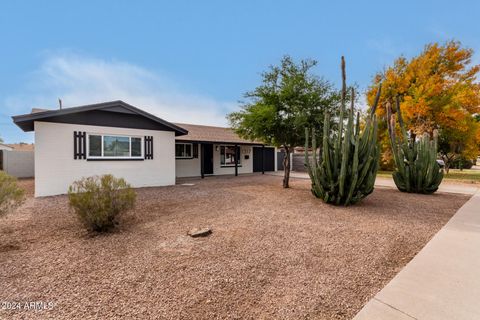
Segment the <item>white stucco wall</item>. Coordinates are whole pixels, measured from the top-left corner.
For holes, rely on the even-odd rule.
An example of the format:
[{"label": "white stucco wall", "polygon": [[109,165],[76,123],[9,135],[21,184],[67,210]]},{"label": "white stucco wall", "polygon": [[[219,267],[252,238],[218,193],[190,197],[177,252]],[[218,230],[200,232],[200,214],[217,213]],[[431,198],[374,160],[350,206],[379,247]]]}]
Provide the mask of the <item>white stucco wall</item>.
[{"label": "white stucco wall", "polygon": [[[201,175],[201,148],[199,144],[198,151],[199,149],[199,154],[198,158],[188,159],[176,159],[176,177],[197,177]],[[247,173],[253,173],[253,152],[251,146],[240,146],[241,163],[238,167],[238,174]],[[234,166],[230,167],[222,167],[220,163],[220,146],[223,144],[213,144],[213,161],[214,165],[213,170],[213,175],[223,175],[234,174],[235,170]],[[245,155],[249,155],[249,159],[245,159]]]},{"label": "white stucco wall", "polygon": [[[157,186],[171,185],[175,184],[175,153],[174,149],[175,141],[174,132],[149,130],[80,125],[42,122],[35,121],[35,196],[46,196],[66,193],[70,184],[74,181],[87,176],[106,174],[112,174],[117,177],[122,177],[134,187]],[[74,160],[73,155],[73,131],[84,131],[88,133],[95,133],[121,135],[153,136],[154,156],[152,160],[136,161],[89,161],[82,159]]]},{"label": "white stucco wall", "polygon": [[201,175],[201,149],[199,144],[198,147],[198,158],[186,159],[176,159],[175,163],[176,165],[176,177],[196,177]]},{"label": "white stucco wall", "polygon": [[[238,168],[238,174],[249,173],[253,173],[253,152],[251,146],[240,146],[240,156],[241,162]],[[214,175],[235,174],[235,166],[229,167],[222,167],[220,163],[220,145],[214,144],[213,151],[214,171]],[[249,159],[245,159],[245,155],[249,155]]]}]

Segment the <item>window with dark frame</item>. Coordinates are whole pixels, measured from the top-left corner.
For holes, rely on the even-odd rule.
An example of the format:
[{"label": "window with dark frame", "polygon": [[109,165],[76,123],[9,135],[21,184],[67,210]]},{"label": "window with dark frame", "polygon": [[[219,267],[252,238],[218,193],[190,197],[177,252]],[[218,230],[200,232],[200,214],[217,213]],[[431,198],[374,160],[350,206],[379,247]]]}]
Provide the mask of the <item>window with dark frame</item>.
[{"label": "window with dark frame", "polygon": [[[221,146],[220,149],[220,163],[222,167],[226,167],[235,166],[235,162],[237,157],[237,154],[235,146]],[[238,157],[237,162],[238,160],[237,165],[241,165],[241,157]]]},{"label": "window with dark frame", "polygon": [[142,137],[126,136],[108,135],[88,134],[88,144],[87,148],[88,152],[88,158],[93,159],[140,159],[143,157],[142,142]]},{"label": "window with dark frame", "polygon": [[189,159],[193,158],[193,147],[191,143],[176,143],[175,146],[175,157],[178,159]]}]

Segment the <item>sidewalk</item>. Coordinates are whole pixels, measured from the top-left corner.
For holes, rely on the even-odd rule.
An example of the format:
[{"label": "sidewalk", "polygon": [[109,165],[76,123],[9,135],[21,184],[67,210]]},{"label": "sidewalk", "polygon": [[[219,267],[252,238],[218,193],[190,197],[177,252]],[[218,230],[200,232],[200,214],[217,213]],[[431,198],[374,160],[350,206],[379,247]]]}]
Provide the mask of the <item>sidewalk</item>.
[{"label": "sidewalk", "polygon": [[394,320],[412,319],[427,320],[480,319],[480,209],[480,190],[474,195],[413,259],[373,298],[364,307],[353,320]]},{"label": "sidewalk", "polygon": [[[472,195],[476,193],[480,189],[480,185],[468,184],[457,183],[457,182],[454,183],[446,181],[443,181],[439,187],[439,192],[453,193],[468,194]],[[384,177],[377,177],[375,184],[376,187],[387,187],[396,188],[396,187],[392,178]],[[292,171],[290,174],[290,177],[296,179],[309,179],[308,174],[303,172],[296,172]],[[268,172],[264,173],[267,174],[279,176],[283,176],[283,171],[277,171],[275,172]]]}]

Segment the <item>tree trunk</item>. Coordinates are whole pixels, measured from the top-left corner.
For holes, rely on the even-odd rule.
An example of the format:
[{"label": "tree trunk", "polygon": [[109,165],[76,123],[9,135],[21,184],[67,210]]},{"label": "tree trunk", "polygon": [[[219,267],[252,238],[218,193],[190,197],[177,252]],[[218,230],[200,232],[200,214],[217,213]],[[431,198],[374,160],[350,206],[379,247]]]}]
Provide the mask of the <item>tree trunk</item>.
[{"label": "tree trunk", "polygon": [[455,155],[454,155],[450,157],[449,158],[448,154],[445,154],[441,156],[441,157],[444,162],[444,168],[447,175],[449,174],[449,171],[452,163],[455,157]]},{"label": "tree trunk", "polygon": [[290,151],[288,147],[285,147],[285,153],[283,161],[284,171],[283,187],[285,188],[289,188],[290,167]]}]

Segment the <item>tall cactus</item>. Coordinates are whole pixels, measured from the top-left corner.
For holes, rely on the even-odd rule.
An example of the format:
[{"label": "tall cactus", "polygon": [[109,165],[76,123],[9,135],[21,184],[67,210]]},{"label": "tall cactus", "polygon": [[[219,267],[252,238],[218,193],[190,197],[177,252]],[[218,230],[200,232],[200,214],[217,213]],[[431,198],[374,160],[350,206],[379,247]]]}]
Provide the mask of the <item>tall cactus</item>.
[{"label": "tall cactus", "polygon": [[397,139],[395,131],[395,120],[390,103],[386,104],[388,130],[396,169],[393,173],[393,179],[398,189],[403,192],[430,194],[438,190],[438,188],[443,178],[443,171],[439,166],[437,162],[437,152],[438,134],[435,129],[433,133],[433,141],[429,134],[425,133],[417,140],[415,135],[411,132],[408,134],[405,128],[400,108],[399,98],[397,96],[396,101],[396,112],[401,133],[401,137]]},{"label": "tall cactus", "polygon": [[377,142],[377,122],[375,112],[380,95],[379,87],[374,104],[367,119],[363,130],[360,129],[360,114],[356,114],[356,121],[354,121],[354,89],[351,90],[351,105],[348,111],[348,121],[344,129],[344,116],[346,100],[346,86],[345,63],[344,57],[342,57],[341,65],[342,73],[342,96],[340,109],[338,117],[338,128],[330,131],[331,115],[327,111],[325,115],[323,131],[323,140],[320,147],[321,153],[321,159],[317,160],[317,145],[315,129],[311,132],[313,155],[313,161],[309,161],[308,154],[310,132],[306,127],[305,156],[305,162],[312,184],[311,193],[325,202],[340,205],[349,205],[357,202],[373,192],[376,175],[378,169],[379,149]]}]

